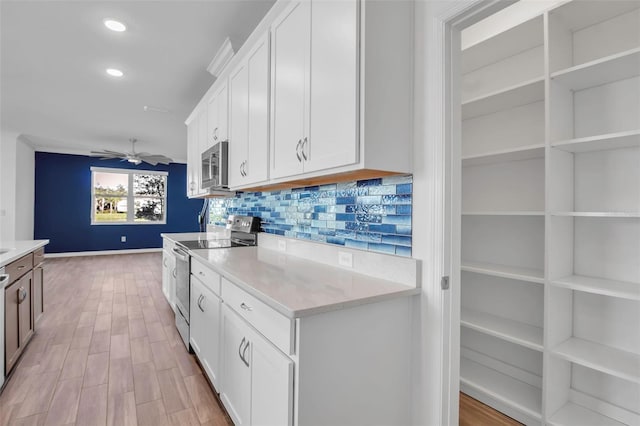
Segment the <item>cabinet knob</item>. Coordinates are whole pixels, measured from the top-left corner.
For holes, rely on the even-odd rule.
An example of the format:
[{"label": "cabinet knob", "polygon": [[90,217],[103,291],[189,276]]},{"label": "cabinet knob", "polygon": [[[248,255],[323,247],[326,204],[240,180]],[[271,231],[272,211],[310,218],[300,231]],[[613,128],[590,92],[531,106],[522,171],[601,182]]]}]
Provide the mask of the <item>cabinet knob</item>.
[{"label": "cabinet knob", "polygon": [[242,302],[240,306],[243,310],[250,311],[254,310],[253,309],[252,307],[248,305],[243,302]]}]

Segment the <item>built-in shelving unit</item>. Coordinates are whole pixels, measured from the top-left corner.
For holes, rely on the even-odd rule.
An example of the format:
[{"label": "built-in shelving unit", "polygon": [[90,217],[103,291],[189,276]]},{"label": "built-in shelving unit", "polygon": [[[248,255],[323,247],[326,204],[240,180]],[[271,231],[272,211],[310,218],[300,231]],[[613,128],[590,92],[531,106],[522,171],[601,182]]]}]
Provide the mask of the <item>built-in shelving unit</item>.
[{"label": "built-in shelving unit", "polygon": [[637,0],[605,1],[564,1],[531,20],[516,19],[499,34],[476,42],[462,51],[462,113],[461,352],[461,390],[526,424],[575,425],[640,425],[640,201],[640,4]]}]

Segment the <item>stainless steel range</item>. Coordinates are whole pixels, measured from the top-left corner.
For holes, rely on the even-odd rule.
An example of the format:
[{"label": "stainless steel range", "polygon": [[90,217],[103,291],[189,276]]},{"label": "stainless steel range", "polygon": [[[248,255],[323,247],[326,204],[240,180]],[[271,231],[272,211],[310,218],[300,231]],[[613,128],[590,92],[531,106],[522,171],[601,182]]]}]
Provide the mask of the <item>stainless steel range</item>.
[{"label": "stainless steel range", "polygon": [[239,247],[249,247],[257,245],[257,234],[260,229],[260,218],[245,216],[232,215],[228,218],[226,227],[230,230],[230,237],[218,239],[201,239],[176,242],[176,246],[173,250],[176,260],[176,326],[187,348],[189,349],[189,326],[190,304],[190,261],[189,250],[212,249]]}]

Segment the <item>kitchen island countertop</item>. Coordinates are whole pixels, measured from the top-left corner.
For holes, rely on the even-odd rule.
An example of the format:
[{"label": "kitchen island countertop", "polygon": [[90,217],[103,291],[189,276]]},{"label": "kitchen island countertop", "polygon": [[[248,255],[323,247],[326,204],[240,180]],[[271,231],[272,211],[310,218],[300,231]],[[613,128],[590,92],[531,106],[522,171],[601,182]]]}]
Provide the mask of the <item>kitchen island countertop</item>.
[{"label": "kitchen island countertop", "polygon": [[35,250],[48,244],[50,240],[22,240],[0,241],[0,268]]}]

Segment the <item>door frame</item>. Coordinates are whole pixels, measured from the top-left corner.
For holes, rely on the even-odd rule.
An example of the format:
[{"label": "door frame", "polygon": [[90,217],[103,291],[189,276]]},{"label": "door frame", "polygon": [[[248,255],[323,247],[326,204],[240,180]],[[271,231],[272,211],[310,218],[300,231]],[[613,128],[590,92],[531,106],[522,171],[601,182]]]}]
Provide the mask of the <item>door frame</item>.
[{"label": "door frame", "polygon": [[[461,118],[459,66],[460,60],[460,36],[463,29],[516,2],[516,0],[455,0],[434,2],[416,0],[415,13],[416,45],[414,92],[414,257],[422,259],[422,295],[416,298],[413,311],[416,339],[412,351],[414,355],[411,366],[414,379],[411,405],[413,424],[436,425],[457,425],[459,420],[460,295],[461,175]],[[449,276],[449,290],[441,289],[441,278]]]}]

